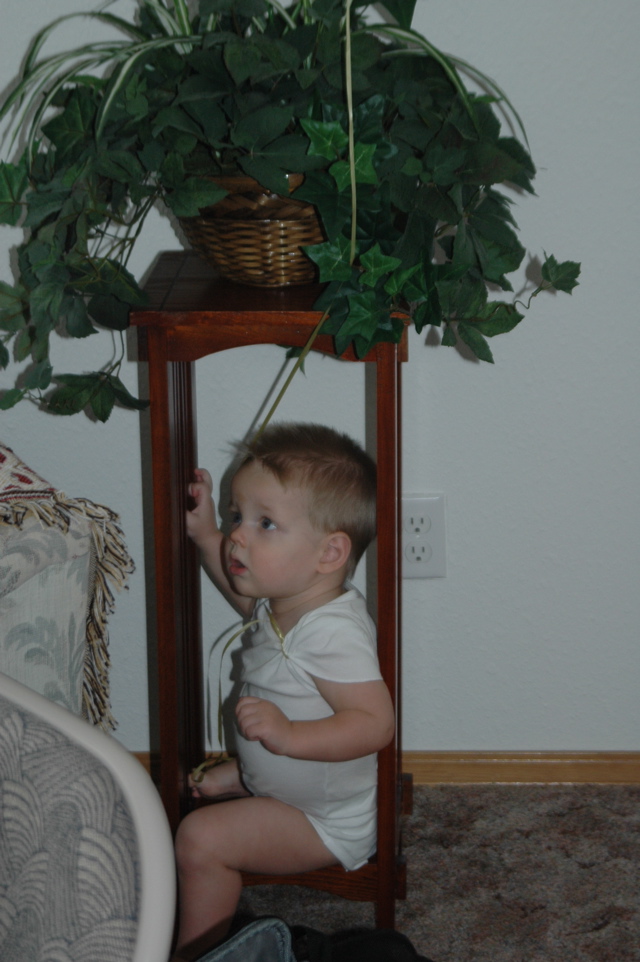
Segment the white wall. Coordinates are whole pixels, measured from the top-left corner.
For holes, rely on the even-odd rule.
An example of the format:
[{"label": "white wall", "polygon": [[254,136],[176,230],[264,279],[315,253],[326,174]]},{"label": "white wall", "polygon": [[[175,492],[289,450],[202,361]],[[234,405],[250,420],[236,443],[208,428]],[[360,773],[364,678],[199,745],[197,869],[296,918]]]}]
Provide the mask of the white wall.
[{"label": "white wall", "polygon": [[[638,750],[640,513],[638,509],[639,409],[637,363],[640,335],[635,299],[636,241],[640,202],[637,186],[640,9],[635,1],[558,0],[485,0],[481,5],[458,0],[419,0],[414,25],[441,47],[474,63],[501,83],[523,117],[538,170],[536,198],[524,197],[515,208],[523,243],[537,257],[545,249],[560,258],[582,260],[583,276],[573,296],[539,297],[518,330],[492,342],[496,365],[479,365],[413,335],[404,378],[404,491],[446,493],[448,570],[446,579],[404,582],[405,748],[415,750]],[[121,740],[133,750],[147,748],[145,619],[139,434],[136,414],[117,410],[105,427],[82,418],[55,419],[24,405],[1,415],[0,438],[66,493],[88,496],[119,510],[138,569],[111,622],[113,702]],[[245,432],[283,361],[276,348],[255,348],[224,363],[217,357],[198,364],[201,463],[222,471],[228,441]],[[317,417],[363,436],[362,378],[338,362],[315,360],[287,399],[282,416]],[[12,78],[27,42],[39,26],[59,14],[83,8],[82,0],[30,0],[28,20],[19,0],[4,0],[0,53],[0,88]],[[135,256],[134,269],[141,277],[160,250],[178,246],[169,224],[158,217],[149,225]],[[229,627],[234,616],[206,590],[207,638]],[[8,252],[19,233],[0,229],[0,279],[10,279]],[[85,361],[73,342],[68,369],[95,366],[95,347]],[[129,362],[125,377],[135,390],[136,364]],[[72,39],[83,40],[87,28],[75,26]],[[105,360],[111,349],[103,334]]]}]

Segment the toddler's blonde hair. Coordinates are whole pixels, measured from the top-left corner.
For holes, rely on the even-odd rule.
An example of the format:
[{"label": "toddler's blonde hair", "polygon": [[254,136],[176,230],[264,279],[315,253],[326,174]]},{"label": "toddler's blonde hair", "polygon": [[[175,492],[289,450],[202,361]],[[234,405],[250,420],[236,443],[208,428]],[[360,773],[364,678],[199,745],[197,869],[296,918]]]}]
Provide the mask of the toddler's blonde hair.
[{"label": "toddler's blonde hair", "polygon": [[326,426],[312,423],[293,423],[283,422],[270,425],[252,442],[243,449],[240,467],[255,461],[273,474],[285,487],[291,483],[308,492],[309,520],[316,529],[324,533],[343,531],[351,539],[351,553],[347,569],[347,578],[351,576],[366,547],[374,540],[376,532],[376,466],[367,453],[347,435]]}]

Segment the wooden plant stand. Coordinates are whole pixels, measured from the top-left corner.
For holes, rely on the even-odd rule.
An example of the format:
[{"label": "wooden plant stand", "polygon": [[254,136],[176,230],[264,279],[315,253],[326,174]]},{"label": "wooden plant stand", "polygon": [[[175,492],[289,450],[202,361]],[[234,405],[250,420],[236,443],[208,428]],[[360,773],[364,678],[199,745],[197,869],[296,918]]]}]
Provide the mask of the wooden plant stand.
[{"label": "wooden plant stand", "polygon": [[[141,360],[148,360],[153,495],[159,730],[159,788],[173,830],[191,806],[186,781],[188,772],[204,758],[204,717],[199,560],[185,532],[186,490],[197,464],[195,418],[194,361],[207,355],[238,346],[267,343],[302,348],[321,317],[312,307],[321,289],[315,285],[278,289],[251,288],[222,282],[193,251],[161,254],[146,285],[150,306],[132,312],[131,323],[139,329]],[[400,742],[400,604],[399,535],[400,475],[400,370],[407,351],[405,340],[400,345],[378,344],[363,360],[376,365],[376,438],[378,473],[378,554],[377,621],[380,668],[394,701],[397,723],[395,740],[378,755],[378,843],[376,856],[358,871],[346,873],[340,866],[294,876],[245,876],[245,883],[296,883],[335,892],[351,899],[375,902],[378,927],[394,926],[395,899],[405,897],[405,869],[400,850],[399,815],[408,805],[408,784],[402,780]],[[320,335],[313,349],[335,355],[332,338]]]}]

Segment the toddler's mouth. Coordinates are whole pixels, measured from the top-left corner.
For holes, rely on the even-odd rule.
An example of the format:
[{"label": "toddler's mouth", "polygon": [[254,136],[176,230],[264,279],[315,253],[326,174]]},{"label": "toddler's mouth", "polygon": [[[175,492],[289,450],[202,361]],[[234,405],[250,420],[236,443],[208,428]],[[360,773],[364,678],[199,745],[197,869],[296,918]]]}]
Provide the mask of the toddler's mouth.
[{"label": "toddler's mouth", "polygon": [[227,567],[229,575],[233,576],[241,574],[247,570],[245,565],[240,562],[237,558],[232,557],[228,559]]}]

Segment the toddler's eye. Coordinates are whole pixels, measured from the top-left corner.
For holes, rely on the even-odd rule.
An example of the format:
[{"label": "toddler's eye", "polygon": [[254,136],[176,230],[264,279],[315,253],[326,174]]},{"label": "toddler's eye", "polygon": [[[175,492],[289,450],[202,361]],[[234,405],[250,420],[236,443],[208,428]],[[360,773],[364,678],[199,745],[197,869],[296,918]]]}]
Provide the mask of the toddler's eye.
[{"label": "toddler's eye", "polygon": [[272,520],[266,517],[261,519],[260,524],[261,528],[265,530],[274,530],[276,527],[275,523],[271,521]]},{"label": "toddler's eye", "polygon": [[240,524],[242,519],[240,512],[236,511],[232,511],[230,517],[231,523],[234,527]]}]

